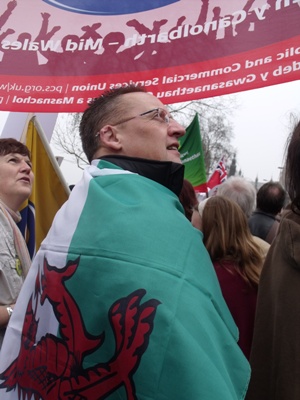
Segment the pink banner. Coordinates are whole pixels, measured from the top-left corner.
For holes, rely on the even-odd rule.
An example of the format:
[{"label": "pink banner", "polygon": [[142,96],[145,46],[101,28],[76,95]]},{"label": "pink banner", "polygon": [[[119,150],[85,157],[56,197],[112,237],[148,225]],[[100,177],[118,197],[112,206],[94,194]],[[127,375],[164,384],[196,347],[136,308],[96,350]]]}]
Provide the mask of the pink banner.
[{"label": "pink banner", "polygon": [[213,0],[145,0],[141,2],[130,0],[121,2],[116,0],[16,0],[0,2],[0,110],[24,112],[80,112],[85,109],[89,100],[107,89],[133,83],[143,85],[166,104],[217,96],[300,79],[300,2],[293,0],[233,0],[229,1]]}]

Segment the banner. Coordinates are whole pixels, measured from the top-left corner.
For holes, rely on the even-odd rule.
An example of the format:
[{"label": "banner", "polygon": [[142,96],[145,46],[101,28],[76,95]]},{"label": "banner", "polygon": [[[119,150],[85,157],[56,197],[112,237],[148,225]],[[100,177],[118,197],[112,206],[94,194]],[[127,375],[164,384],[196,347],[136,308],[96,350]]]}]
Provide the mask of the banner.
[{"label": "banner", "polygon": [[[29,199],[29,209],[22,210],[23,225],[21,230],[24,232],[25,221],[29,232],[29,238],[35,237],[35,249],[38,250],[42,241],[48,232],[56,213],[62,205],[68,199],[69,193],[69,189],[59,168],[59,167],[41,127],[35,117],[28,124],[26,139],[26,145],[31,153],[32,168],[34,173],[34,181],[32,193]],[[28,245],[32,257],[33,254],[33,246],[32,241]],[[35,217],[34,227],[32,222]],[[28,221],[26,218],[28,215]]]},{"label": "banner", "polygon": [[206,171],[205,166],[204,153],[202,147],[202,143],[199,123],[198,118],[198,114],[196,114],[193,120],[186,130],[186,134],[179,139],[180,146],[179,150],[181,155],[181,160],[185,167],[184,178],[188,180],[193,186],[196,192],[207,192],[206,179]]},{"label": "banner", "polygon": [[153,1],[83,0],[5,0],[0,5],[0,109],[4,111],[35,112],[82,112],[89,101],[107,89],[120,87],[131,83],[143,86],[167,104],[211,97],[292,81],[300,78],[300,0],[234,0],[230,1],[212,0],[157,0]]}]

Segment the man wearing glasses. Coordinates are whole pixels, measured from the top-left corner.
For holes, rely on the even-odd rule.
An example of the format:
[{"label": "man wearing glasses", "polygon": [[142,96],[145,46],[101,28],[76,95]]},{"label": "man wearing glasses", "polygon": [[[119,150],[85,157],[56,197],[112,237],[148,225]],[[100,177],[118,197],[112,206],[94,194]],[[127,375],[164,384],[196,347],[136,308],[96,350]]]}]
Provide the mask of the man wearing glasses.
[{"label": "man wearing glasses", "polygon": [[250,373],[248,364],[237,344],[238,332],[222,296],[211,262],[202,242],[202,233],[194,229],[186,218],[178,198],[183,180],[183,170],[178,149],[178,140],[185,132],[184,128],[174,120],[160,100],[138,87],[130,86],[107,92],[93,101],[83,115],[80,130],[83,148],[92,165],[84,171],[83,179],[74,187],[69,199],[55,217],[53,224],[37,255],[18,301],[5,338],[0,360],[0,399],[21,399],[34,393],[35,398],[55,399],[194,400],[239,400],[244,398]]}]

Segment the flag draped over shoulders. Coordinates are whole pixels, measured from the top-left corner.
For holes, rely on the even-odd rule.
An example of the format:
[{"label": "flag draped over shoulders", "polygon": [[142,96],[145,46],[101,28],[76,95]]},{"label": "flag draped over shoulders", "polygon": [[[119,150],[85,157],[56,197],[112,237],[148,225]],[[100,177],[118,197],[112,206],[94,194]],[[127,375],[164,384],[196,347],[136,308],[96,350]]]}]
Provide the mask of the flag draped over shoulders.
[{"label": "flag draped over shoulders", "polygon": [[69,398],[147,400],[181,399],[240,400],[244,398],[250,374],[249,365],[237,344],[237,329],[222,296],[211,262],[202,242],[202,233],[193,228],[184,215],[177,196],[167,188],[151,180],[121,169],[106,161],[101,161],[84,171],[83,179],[74,188],[69,199],[56,215],[54,222],[36,257],[20,295],[5,338],[0,357],[0,398],[4,400],[34,396],[46,399],[65,399]]}]

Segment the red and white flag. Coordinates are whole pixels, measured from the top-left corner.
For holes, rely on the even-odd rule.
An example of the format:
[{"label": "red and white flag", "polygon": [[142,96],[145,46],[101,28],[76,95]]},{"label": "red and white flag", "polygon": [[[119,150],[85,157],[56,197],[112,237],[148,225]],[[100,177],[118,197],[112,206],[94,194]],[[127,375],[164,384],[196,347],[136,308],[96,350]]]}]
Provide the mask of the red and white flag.
[{"label": "red and white flag", "polygon": [[227,179],[227,172],[225,162],[225,157],[223,156],[218,163],[216,168],[210,177],[207,183],[208,190],[210,190],[212,189],[223,182]]}]

